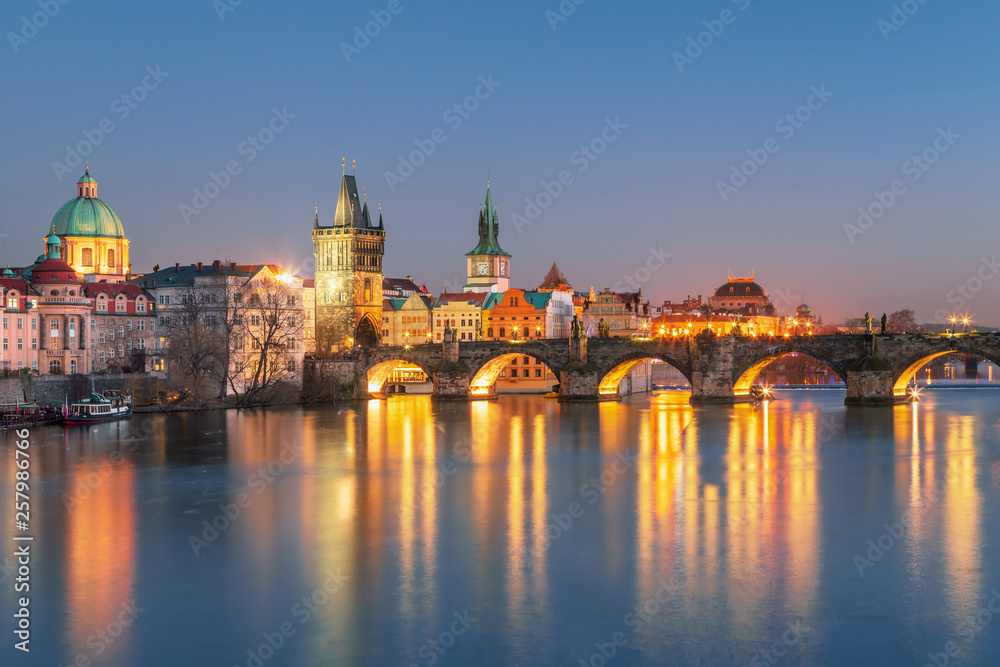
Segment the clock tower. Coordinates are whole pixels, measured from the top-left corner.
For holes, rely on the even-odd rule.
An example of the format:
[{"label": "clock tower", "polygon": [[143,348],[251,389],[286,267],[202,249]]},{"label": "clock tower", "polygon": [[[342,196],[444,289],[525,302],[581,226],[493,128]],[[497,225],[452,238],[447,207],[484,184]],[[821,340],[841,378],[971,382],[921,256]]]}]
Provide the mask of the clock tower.
[{"label": "clock tower", "polygon": [[478,227],[479,243],[473,250],[466,254],[468,283],[463,287],[463,292],[491,293],[504,293],[510,286],[510,254],[504,251],[499,245],[497,238],[499,234],[499,222],[496,208],[493,204],[489,185],[488,183],[485,205],[481,208]]}]

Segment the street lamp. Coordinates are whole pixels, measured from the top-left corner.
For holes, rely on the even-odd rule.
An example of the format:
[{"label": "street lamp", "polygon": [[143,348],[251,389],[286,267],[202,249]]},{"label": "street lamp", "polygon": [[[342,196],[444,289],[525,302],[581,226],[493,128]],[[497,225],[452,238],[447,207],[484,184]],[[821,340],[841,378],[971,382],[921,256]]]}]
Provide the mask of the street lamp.
[{"label": "street lamp", "polygon": [[957,319],[956,317],[951,317],[950,320],[952,327],[951,325],[951,330],[949,331],[950,335],[955,333],[955,326]]},{"label": "street lamp", "polygon": [[514,325],[512,328],[513,336],[513,340],[517,340],[518,325]]},{"label": "street lamp", "polygon": [[967,333],[967,329],[969,322],[969,318],[964,316],[963,321],[963,333]]}]

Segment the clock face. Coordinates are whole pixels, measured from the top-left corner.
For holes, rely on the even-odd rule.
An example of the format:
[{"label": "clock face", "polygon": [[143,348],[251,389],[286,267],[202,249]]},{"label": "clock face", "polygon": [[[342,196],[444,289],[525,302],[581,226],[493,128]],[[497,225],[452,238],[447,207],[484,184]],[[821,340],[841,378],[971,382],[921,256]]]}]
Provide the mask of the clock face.
[{"label": "clock face", "polygon": [[488,264],[480,263],[477,267],[478,274],[484,276],[488,274],[489,269]]}]

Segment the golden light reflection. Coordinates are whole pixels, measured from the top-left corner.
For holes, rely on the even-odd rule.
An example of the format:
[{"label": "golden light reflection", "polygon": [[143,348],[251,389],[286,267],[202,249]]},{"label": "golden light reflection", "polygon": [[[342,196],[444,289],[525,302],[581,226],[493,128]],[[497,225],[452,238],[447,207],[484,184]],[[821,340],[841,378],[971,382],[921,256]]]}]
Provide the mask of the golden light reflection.
[{"label": "golden light reflection", "polygon": [[[109,643],[98,634],[103,632],[106,638],[119,631],[120,616],[134,597],[137,522],[135,504],[135,471],[130,461],[121,460],[116,463],[106,456],[78,463],[72,467],[68,480],[68,487],[80,500],[67,514],[66,557],[66,585],[68,625],[68,641],[72,655],[86,654],[92,660],[96,658],[96,646],[101,646],[101,663],[113,662],[128,654],[132,625],[124,626],[119,636]],[[87,489],[91,495],[83,497]]]},{"label": "golden light reflection", "polygon": [[[691,435],[694,430],[693,410],[682,393],[671,393],[658,396],[650,402],[650,410],[641,412],[636,460],[636,596],[638,600],[647,600],[656,596],[664,581],[673,580],[677,569],[677,555],[672,546],[678,542],[678,530],[684,530],[687,535],[695,535],[701,528],[698,509],[699,481],[697,444]],[[689,571],[689,576],[697,580],[701,564],[713,557],[708,546],[703,550],[697,539],[685,540],[685,560],[689,555],[700,564]]]}]

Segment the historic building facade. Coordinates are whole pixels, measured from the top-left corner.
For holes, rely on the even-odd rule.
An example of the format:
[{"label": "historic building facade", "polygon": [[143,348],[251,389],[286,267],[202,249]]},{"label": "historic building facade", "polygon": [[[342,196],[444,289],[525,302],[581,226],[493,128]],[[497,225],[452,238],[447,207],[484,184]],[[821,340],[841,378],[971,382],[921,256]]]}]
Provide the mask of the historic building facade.
[{"label": "historic building facade", "polygon": [[317,212],[313,230],[313,249],[316,262],[315,279],[315,300],[316,316],[315,347],[318,354],[341,351],[357,345],[375,345],[379,343],[383,329],[383,262],[385,233],[381,213],[376,227],[372,222],[367,203],[360,200],[355,176],[345,174],[342,179],[334,221],[331,226],[321,225]]},{"label": "historic building facade", "polygon": [[583,320],[588,336],[599,336],[598,326],[602,319],[608,328],[607,336],[612,337],[644,337],[650,335],[651,318],[649,302],[643,302],[641,289],[635,293],[619,293],[605,289],[585,304]]},{"label": "historic building facade", "polygon": [[35,372],[51,374],[130,371],[137,372],[154,372],[163,370],[152,295],[139,287],[111,282],[84,282],[81,275],[61,257],[65,249],[62,238],[52,234],[47,237],[47,253],[40,261],[16,272],[7,268],[0,276],[0,285],[3,289],[2,346],[0,350],[0,365],[9,370],[28,368]]}]

